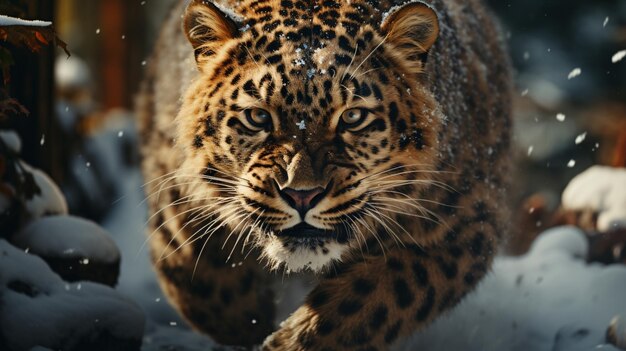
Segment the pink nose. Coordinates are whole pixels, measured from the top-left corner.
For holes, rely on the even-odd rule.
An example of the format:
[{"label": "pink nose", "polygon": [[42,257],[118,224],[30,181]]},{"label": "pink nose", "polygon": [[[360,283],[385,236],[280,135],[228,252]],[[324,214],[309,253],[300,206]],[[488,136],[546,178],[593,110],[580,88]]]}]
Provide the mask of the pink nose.
[{"label": "pink nose", "polygon": [[302,217],[322,199],[325,189],[319,187],[314,189],[304,190],[297,190],[290,188],[286,188],[281,191],[281,196],[288,202],[290,206],[294,208],[299,212]]}]

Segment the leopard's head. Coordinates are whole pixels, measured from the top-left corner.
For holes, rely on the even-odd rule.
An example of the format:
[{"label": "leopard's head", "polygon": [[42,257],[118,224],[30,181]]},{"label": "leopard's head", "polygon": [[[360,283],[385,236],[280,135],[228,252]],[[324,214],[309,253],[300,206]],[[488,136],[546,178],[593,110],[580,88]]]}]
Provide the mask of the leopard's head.
[{"label": "leopard's head", "polygon": [[195,0],[191,2],[184,17],[184,30],[195,51],[198,76],[185,93],[178,118],[179,143],[186,143],[185,162],[179,173],[187,190],[213,220],[198,236],[224,226],[232,230],[231,244],[259,246],[272,268],[319,270],[357,247],[380,241],[381,237],[396,236],[403,242],[409,240],[398,223],[398,215],[417,220],[423,213],[416,193],[432,181],[437,135],[442,122],[423,70],[427,54],[437,37],[439,28],[436,13],[425,4],[414,2],[383,14],[364,1],[245,1],[237,8],[227,10],[211,2]]}]

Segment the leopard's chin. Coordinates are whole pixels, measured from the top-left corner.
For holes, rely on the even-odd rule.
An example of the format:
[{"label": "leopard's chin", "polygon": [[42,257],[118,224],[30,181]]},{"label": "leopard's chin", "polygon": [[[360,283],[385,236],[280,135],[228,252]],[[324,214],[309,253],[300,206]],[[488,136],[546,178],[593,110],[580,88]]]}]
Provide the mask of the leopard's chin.
[{"label": "leopard's chin", "polygon": [[347,243],[340,243],[335,239],[329,236],[328,237],[318,236],[313,237],[293,236],[282,236],[271,233],[265,239],[263,245],[263,255],[267,260],[272,269],[284,268],[288,272],[296,272],[307,271],[318,272],[322,270],[334,261],[340,261],[343,254],[348,248]]}]

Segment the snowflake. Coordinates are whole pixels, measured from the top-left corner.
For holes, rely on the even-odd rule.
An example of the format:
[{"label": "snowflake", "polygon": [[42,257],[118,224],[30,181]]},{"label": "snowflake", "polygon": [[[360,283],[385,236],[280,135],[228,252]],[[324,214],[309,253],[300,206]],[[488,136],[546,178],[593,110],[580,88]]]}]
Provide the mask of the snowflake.
[{"label": "snowflake", "polygon": [[575,68],[570,72],[568,76],[568,80],[574,79],[575,78],[581,75],[582,71],[581,68]]},{"label": "snowflake", "polygon": [[612,63],[616,63],[620,61],[625,57],[626,57],[626,50],[621,50],[612,56]]}]

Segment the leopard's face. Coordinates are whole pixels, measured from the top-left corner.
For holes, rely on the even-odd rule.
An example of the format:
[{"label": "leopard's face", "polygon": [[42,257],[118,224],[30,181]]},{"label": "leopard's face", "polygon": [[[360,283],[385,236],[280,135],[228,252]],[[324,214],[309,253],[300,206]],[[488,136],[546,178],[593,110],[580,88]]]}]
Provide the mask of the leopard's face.
[{"label": "leopard's face", "polygon": [[[349,249],[386,235],[404,235],[396,219],[398,215],[420,217],[420,203],[415,197],[420,188],[431,182],[437,134],[441,120],[432,97],[424,87],[420,70],[422,57],[414,57],[412,62],[399,54],[398,41],[389,40],[391,30],[362,23],[357,27],[335,26],[305,10],[287,16],[301,18],[292,26],[259,20],[263,14],[247,14],[244,23],[237,23],[227,17],[215,6],[196,1],[188,9],[186,27],[195,50],[200,76],[187,91],[178,117],[180,142],[187,142],[187,156],[180,176],[189,178],[189,192],[215,220],[202,232],[207,234],[223,224],[232,230],[231,244],[258,245],[273,268],[284,267],[290,270],[309,268],[317,270],[342,257]],[[334,11],[344,16],[355,11],[350,5],[337,5]],[[312,24],[300,25],[303,16],[313,17]],[[281,17],[278,11],[274,11],[272,18]]]}]

